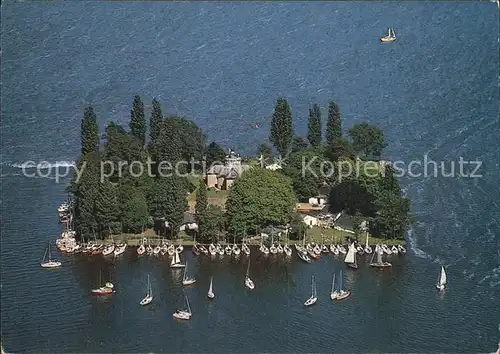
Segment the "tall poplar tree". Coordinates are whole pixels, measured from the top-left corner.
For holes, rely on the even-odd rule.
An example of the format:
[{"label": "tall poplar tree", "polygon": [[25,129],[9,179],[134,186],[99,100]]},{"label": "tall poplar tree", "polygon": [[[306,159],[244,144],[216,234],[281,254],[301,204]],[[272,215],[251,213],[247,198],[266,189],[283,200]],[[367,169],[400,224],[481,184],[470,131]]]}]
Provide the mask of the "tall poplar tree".
[{"label": "tall poplar tree", "polygon": [[160,102],[155,98],[152,102],[152,109],[150,121],[150,146],[154,146],[159,136],[162,124],[163,118]]},{"label": "tall poplar tree", "polygon": [[132,107],[131,112],[131,117],[129,126],[131,130],[131,134],[139,140],[143,147],[145,143],[146,131],[146,122],[144,112],[144,105],[139,96],[137,94],[134,98]]},{"label": "tall poplar tree", "polygon": [[312,147],[316,147],[320,146],[321,142],[322,135],[321,118],[321,114],[320,107],[315,103],[312,108],[309,109],[308,131],[308,135],[307,137]]},{"label": "tall poplar tree", "polygon": [[292,118],[291,110],[289,105],[286,99],[282,98],[278,98],[275,107],[274,112],[272,117],[271,128],[269,139],[274,145],[277,150],[283,158],[287,155],[292,139],[293,135]]},{"label": "tall poplar tree", "polygon": [[84,109],[84,116],[81,123],[81,152],[83,156],[90,153],[97,153],[99,149],[99,132],[96,115],[95,114],[93,108],[90,106]]},{"label": "tall poplar tree", "polygon": [[334,145],[334,141],[342,137],[342,130],[340,112],[339,106],[334,102],[330,100],[328,110],[328,117],[326,131],[326,136],[327,144],[330,146]]}]

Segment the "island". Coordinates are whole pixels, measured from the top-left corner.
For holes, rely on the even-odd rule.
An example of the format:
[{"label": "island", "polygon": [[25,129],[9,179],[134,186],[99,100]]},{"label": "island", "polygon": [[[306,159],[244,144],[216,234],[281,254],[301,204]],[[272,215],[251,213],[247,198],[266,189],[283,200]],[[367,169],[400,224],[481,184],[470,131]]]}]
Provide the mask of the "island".
[{"label": "island", "polygon": [[360,123],[343,132],[339,105],[329,101],[325,125],[319,104],[311,105],[305,138],[294,133],[291,107],[285,98],[277,99],[269,126],[269,142],[255,147],[255,156],[243,156],[230,149],[224,149],[215,142],[207,143],[205,134],[192,120],[178,116],[164,116],[159,100],[153,99],[148,129],[143,102],[139,96],[134,96],[128,129],[113,122],[108,123],[103,134],[99,132],[98,119],[92,107],[85,108],[81,126],[81,151],[72,180],[67,188],[71,201],[60,207],[60,218],[65,228],[64,235],[73,235],[78,243],[103,243],[118,242],[132,246],[143,244],[157,245],[166,243],[193,244],[225,244],[252,243],[269,245],[291,243],[341,244],[347,239],[361,243],[397,245],[404,244],[404,235],[411,223],[410,202],[403,194],[391,163],[380,158],[386,145],[382,131],[374,125]]}]

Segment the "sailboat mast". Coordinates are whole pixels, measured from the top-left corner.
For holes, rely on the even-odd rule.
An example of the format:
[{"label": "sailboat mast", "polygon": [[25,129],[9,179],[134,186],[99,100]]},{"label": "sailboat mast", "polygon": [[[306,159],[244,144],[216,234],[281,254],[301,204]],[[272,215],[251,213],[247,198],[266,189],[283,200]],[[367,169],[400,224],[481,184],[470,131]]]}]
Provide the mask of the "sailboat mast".
[{"label": "sailboat mast", "polygon": [[190,314],[191,314],[191,310],[188,298],[187,299],[187,295],[185,295],[185,298],[189,313]]}]

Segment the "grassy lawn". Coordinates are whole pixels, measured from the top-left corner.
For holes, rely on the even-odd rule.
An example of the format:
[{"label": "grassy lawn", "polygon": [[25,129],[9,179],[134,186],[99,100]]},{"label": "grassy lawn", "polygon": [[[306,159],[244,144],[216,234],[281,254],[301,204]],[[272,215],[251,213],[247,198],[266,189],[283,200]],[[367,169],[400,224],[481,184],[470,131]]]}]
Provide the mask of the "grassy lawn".
[{"label": "grassy lawn", "polygon": [[[324,238],[324,242],[328,244],[332,243],[343,243],[346,236],[354,237],[354,234],[352,234],[334,229],[325,229],[318,227],[314,227],[307,230],[306,242],[315,243],[321,243],[323,234]],[[390,245],[405,244],[405,241],[401,240],[382,239],[371,236],[369,238],[369,244],[372,245],[386,243],[384,244]],[[358,241],[363,244],[366,242],[366,236],[361,236]]]}]

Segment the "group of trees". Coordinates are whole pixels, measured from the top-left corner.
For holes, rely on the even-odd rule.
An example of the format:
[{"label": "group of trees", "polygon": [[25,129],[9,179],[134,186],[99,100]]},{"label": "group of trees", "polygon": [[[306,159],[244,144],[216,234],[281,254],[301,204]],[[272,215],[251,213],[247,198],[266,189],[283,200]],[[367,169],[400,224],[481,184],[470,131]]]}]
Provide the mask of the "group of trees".
[{"label": "group of trees", "polygon": [[[164,117],[158,100],[153,100],[149,127],[149,139],[147,139],[147,126],[144,109],[144,105],[139,96],[135,96],[132,105],[128,130],[112,121],[107,124],[101,144],[97,117],[92,107],[86,107],[81,126],[81,155],[77,163],[79,174],[75,174],[68,189],[75,197],[75,228],[79,237],[103,237],[110,233],[123,232],[137,233],[154,225],[155,220],[165,220],[175,234],[183,220],[184,213],[188,208],[186,195],[195,188],[187,178],[180,177],[173,173],[169,176],[160,176],[159,161],[168,161],[173,167],[178,161],[194,159],[200,161],[205,152],[205,138],[202,132],[193,122],[182,117]],[[220,147],[212,144],[210,150],[221,151]],[[191,166],[180,165],[186,170]],[[149,163],[150,171],[146,170]]]},{"label": "group of trees", "polygon": [[[321,186],[328,185],[330,189],[329,203],[332,211],[344,210],[350,214],[369,219],[372,232],[383,237],[401,238],[410,221],[408,199],[403,197],[393,169],[389,166],[382,167],[376,176],[357,173],[339,179],[340,170],[325,171],[323,161],[330,161],[334,167],[340,161],[365,164],[380,157],[385,144],[383,133],[376,127],[362,122],[347,130],[347,138],[343,134],[339,105],[329,101],[325,135],[324,135],[320,106],[314,103],[309,110],[308,130],[306,139],[294,134],[291,109],[286,99],[279,98],[276,103],[271,123],[269,139],[284,162],[283,169],[277,171],[255,168],[245,173],[233,183],[224,209],[208,203],[207,188],[203,179],[197,185],[195,215],[199,227],[197,237],[200,242],[213,242],[224,230],[239,239],[269,225],[292,224],[292,237],[299,237],[303,232],[304,225],[294,212],[295,202],[317,195]],[[134,96],[128,130],[112,121],[108,123],[101,143],[96,114],[91,106],[85,109],[81,127],[81,155],[77,164],[79,173],[75,174],[69,188],[75,199],[75,227],[80,237],[103,237],[110,233],[123,232],[137,233],[163,219],[168,224],[172,234],[176,235],[188,207],[187,197],[196,187],[186,178],[173,174],[167,177],[162,172],[162,161],[168,161],[173,167],[178,161],[205,160],[206,165],[181,165],[182,173],[194,168],[204,172],[214,162],[224,160],[226,153],[215,141],[205,146],[205,136],[199,127],[191,121],[177,116],[164,117],[160,103],[153,99],[148,131],[143,103],[139,96]],[[265,143],[259,146],[259,154],[265,158],[273,156],[273,150]],[[141,165],[152,167],[141,174]],[[304,170],[304,160],[310,169]]]},{"label": "group of trees", "polygon": [[[328,114],[326,123],[325,142],[323,137],[321,110],[317,104],[313,104],[309,111],[309,118],[307,128],[307,140],[294,134],[292,128],[292,115],[290,106],[285,99],[279,97],[275,106],[269,139],[281,157],[286,156],[281,172],[291,179],[294,193],[300,201],[304,201],[318,194],[321,187],[327,184],[330,188],[329,203],[332,212],[344,211],[360,219],[367,219],[372,232],[383,237],[402,238],[410,222],[410,201],[401,195],[401,190],[391,167],[375,164],[380,159],[382,152],[386,145],[382,131],[377,127],[364,122],[352,126],[347,132],[347,138],[343,134],[339,105],[332,101],[328,102]],[[340,171],[341,162],[350,164],[352,173],[345,175]],[[378,173],[368,173],[374,168],[366,168],[369,163],[378,168]],[[271,154],[268,147],[262,146],[258,150]]]}]

